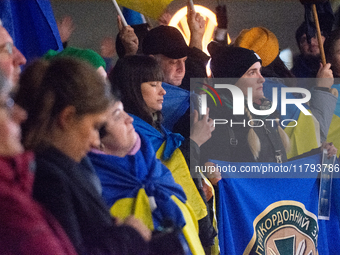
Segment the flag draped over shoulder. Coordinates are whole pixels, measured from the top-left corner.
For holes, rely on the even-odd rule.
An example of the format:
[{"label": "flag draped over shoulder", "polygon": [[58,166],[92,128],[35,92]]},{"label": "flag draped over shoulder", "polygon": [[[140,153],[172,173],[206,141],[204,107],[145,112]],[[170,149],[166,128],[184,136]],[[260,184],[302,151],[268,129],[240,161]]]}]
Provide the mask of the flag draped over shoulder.
[{"label": "flag draped over shoulder", "polygon": [[[288,127],[283,127],[285,131],[290,139],[291,146],[291,150],[286,154],[288,159],[302,154],[311,150],[318,147],[320,142],[319,129],[318,123],[312,115],[306,115],[300,111],[300,109],[294,104],[287,104],[286,111],[286,115],[280,114],[280,121],[287,120],[291,121],[284,121],[284,125]],[[277,111],[281,114],[281,89],[286,86],[270,79],[266,79],[263,89],[265,97],[272,101],[272,95],[273,97],[272,88],[274,87],[278,88],[278,97]],[[295,98],[293,94],[287,93],[285,98]],[[302,105],[310,112],[309,107],[305,104]],[[297,125],[293,127],[295,124],[297,120]]]},{"label": "flag draped over shoulder", "polygon": [[200,195],[193,181],[186,161],[180,149],[179,148],[183,139],[183,138],[180,134],[172,133],[164,128],[162,128],[163,134],[146,122],[136,116],[130,114],[134,119],[133,125],[137,133],[147,138],[151,143],[156,152],[156,156],[171,172],[176,183],[180,184],[186,194],[188,202],[193,209],[198,220],[199,220],[206,216],[207,212],[205,204]]},{"label": "flag draped over shoulder", "polygon": [[186,196],[181,187],[174,180],[170,171],[156,158],[154,150],[148,140],[141,136],[141,149],[134,155],[128,155],[123,158],[94,152],[89,153],[89,157],[96,170],[102,184],[103,190],[102,194],[108,205],[113,216],[123,219],[130,215],[133,215],[141,220],[148,228],[152,230],[156,229],[160,226],[164,226],[166,220],[170,219],[177,228],[181,229],[184,236],[188,244],[192,254],[202,254],[203,250],[198,235],[198,227],[197,220],[186,200]]},{"label": "flag draped over shoulder", "polygon": [[[110,208],[120,199],[137,197],[141,189],[145,190],[145,194],[150,197],[154,197],[157,207],[153,212],[155,216],[152,223],[148,228],[154,229],[159,227],[167,216],[174,222],[176,226],[183,227],[185,223],[182,213],[171,198],[171,195],[175,195],[182,203],[186,203],[186,197],[181,187],[175,183],[170,171],[156,159],[154,151],[148,141],[142,138],[141,141],[141,149],[134,155],[128,155],[123,158],[105,154],[90,152],[89,156],[101,181],[103,189],[103,196]],[[166,212],[165,208],[169,208],[169,212]],[[121,212],[125,210],[120,208]],[[149,209],[150,213],[153,210]],[[138,210],[138,208],[133,209]]]},{"label": "flag draped over shoulder", "polygon": [[159,18],[166,8],[173,0],[142,0],[144,1],[136,0],[117,0],[117,3],[120,5],[133,10],[156,20]]},{"label": "flag draped over shoulder", "polygon": [[5,27],[13,39],[15,46],[21,51],[28,61],[41,56],[51,49],[58,51],[63,49],[62,43],[60,38],[59,33],[51,5],[49,0],[18,0],[14,1],[10,0],[2,0],[0,3],[0,18],[2,19],[4,27]]},{"label": "flag draped over shoulder", "polygon": [[[333,178],[331,212],[329,221],[318,220],[319,179],[315,177],[319,174],[314,172],[314,178],[294,178],[294,173],[290,173],[291,178],[266,178],[264,174],[263,178],[227,178],[228,173],[222,173],[223,178],[218,184],[219,190],[218,213],[218,231],[221,254],[235,255],[242,254],[283,254],[287,255],[302,254],[321,254],[326,255],[337,254],[340,248],[340,236],[339,219],[340,207],[337,202],[339,198],[340,179]],[[305,172],[307,163],[310,171],[312,164],[321,164],[321,154],[311,156],[282,164],[288,167],[292,164],[299,170]],[[221,167],[233,166],[234,162],[225,162],[210,160]],[[245,167],[251,167],[253,163],[239,163]],[[281,164],[269,163],[273,166]]]}]

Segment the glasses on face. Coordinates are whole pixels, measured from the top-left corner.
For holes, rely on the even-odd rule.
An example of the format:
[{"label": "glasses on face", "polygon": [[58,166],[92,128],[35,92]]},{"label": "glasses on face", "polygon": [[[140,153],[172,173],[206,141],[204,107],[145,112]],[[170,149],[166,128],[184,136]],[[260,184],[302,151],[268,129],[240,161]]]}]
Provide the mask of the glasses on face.
[{"label": "glasses on face", "polygon": [[6,42],[6,43],[0,46],[0,52],[5,52],[10,55],[13,55],[13,51],[14,45],[10,42]]}]

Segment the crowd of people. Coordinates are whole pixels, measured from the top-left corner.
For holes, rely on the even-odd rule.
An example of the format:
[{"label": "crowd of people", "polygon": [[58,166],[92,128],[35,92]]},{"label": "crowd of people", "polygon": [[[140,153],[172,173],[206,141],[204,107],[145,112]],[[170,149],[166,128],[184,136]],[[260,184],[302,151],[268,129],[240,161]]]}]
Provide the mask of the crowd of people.
[{"label": "crowd of people", "polygon": [[[167,254],[171,255],[190,254],[219,254],[218,228],[216,221],[216,210],[219,206],[219,184],[223,177],[211,160],[230,162],[270,162],[280,164],[319,153],[325,149],[329,158],[336,154],[340,142],[337,138],[337,123],[333,116],[340,108],[337,92],[340,88],[333,79],[340,76],[340,29],[323,35],[327,65],[320,64],[320,53],[316,38],[307,36],[305,22],[297,29],[296,38],[301,54],[297,57],[292,70],[288,69],[279,57],[279,42],[271,31],[263,27],[244,29],[230,46],[224,40],[211,42],[208,47],[210,57],[201,50],[205,27],[205,19],[188,5],[187,23],[191,34],[189,46],[178,29],[165,25],[160,25],[149,30],[145,25],[139,34],[130,26],[124,26],[118,16],[119,33],[116,40],[104,37],[101,55],[90,49],[79,49],[66,44],[75,27],[69,16],[57,23],[65,49],[60,52],[49,50],[44,56],[29,63],[17,48],[7,30],[0,23],[0,254]],[[304,114],[299,106],[292,105],[284,119],[297,120],[298,125],[284,129],[279,112],[275,111],[263,116],[254,114],[255,110],[268,110],[272,108],[272,88],[295,87],[301,84],[295,81],[296,77],[317,78],[304,87],[312,97],[307,107],[311,115]],[[236,101],[232,90],[216,89],[223,107],[216,107],[215,100],[208,98],[206,114],[202,116],[197,103],[208,86],[189,83],[194,78],[208,79],[206,68],[208,60],[213,78],[233,79],[233,85],[245,95],[243,115],[234,115]],[[215,119],[226,119],[249,125],[216,125]],[[193,176],[197,166],[211,167],[212,171]],[[305,98],[301,93],[290,93],[290,98]],[[112,58],[115,54],[115,43],[119,60],[113,65]]]}]

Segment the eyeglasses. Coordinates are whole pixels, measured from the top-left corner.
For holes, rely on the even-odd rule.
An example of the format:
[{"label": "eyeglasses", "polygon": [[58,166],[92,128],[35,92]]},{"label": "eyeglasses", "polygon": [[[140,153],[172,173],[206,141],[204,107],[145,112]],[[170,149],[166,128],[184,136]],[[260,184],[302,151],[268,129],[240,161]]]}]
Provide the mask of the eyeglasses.
[{"label": "eyeglasses", "polygon": [[13,55],[13,51],[14,45],[10,42],[6,42],[6,43],[0,46],[0,52],[4,51],[10,55]]}]

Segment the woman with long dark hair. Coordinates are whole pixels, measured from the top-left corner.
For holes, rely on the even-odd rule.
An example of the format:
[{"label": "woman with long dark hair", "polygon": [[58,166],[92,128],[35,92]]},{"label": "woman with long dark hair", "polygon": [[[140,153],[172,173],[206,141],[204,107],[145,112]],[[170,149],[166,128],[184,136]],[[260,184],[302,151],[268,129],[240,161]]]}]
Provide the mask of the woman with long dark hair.
[{"label": "woman with long dark hair", "polygon": [[[188,164],[185,158],[189,158],[189,142],[193,141],[199,146],[207,140],[200,132],[205,129],[200,126],[199,132],[193,132],[189,139],[185,140],[180,134],[173,133],[163,127],[161,110],[162,110],[163,99],[166,92],[162,87],[163,75],[162,69],[154,58],[150,56],[144,56],[136,55],[123,58],[119,60],[109,76],[112,86],[118,87],[122,94],[122,102],[126,111],[132,116],[134,120],[133,124],[135,128],[136,132],[147,138],[151,143],[156,152],[156,156],[168,167],[177,183],[181,185],[187,197],[188,203],[193,209],[200,225],[201,240],[208,241],[210,246],[210,242],[214,237],[214,231],[209,218],[208,220],[206,206],[190,174]],[[211,128],[213,123],[206,118],[204,127]]]}]

